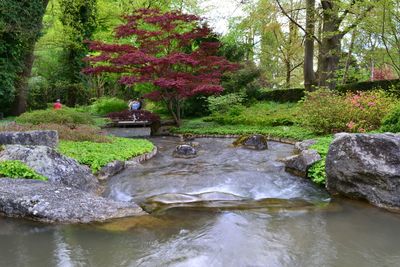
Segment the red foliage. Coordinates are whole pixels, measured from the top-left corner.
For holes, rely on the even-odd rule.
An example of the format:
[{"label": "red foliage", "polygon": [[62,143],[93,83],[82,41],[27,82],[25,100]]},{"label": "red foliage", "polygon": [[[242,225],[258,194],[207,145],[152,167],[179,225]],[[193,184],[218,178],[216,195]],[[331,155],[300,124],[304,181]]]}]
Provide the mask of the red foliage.
[{"label": "red foliage", "polygon": [[121,77],[119,82],[128,86],[138,83],[150,82],[157,88],[144,97],[157,101],[162,100],[166,102],[175,119],[179,124],[180,116],[180,102],[189,97],[199,94],[213,94],[221,92],[223,88],[219,85],[222,75],[227,71],[233,71],[239,67],[235,64],[231,63],[223,57],[216,56],[220,43],[212,39],[211,31],[208,27],[199,17],[175,11],[164,13],[156,9],[138,9],[131,15],[124,17],[126,23],[116,28],[116,38],[125,44],[107,44],[100,42],[90,42],[89,48],[100,53],[94,56],[85,59],[93,64],[83,72],[89,74],[95,74],[103,72],[120,73]]}]

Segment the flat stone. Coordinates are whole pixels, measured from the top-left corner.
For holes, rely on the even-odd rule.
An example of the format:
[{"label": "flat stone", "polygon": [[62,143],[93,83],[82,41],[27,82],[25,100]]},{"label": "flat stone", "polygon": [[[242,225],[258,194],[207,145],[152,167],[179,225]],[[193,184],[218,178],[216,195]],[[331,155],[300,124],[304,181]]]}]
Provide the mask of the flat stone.
[{"label": "flat stone", "polygon": [[20,217],[43,222],[74,223],[86,223],[103,221],[111,219],[132,216],[142,215],[146,214],[141,208],[134,203],[130,202],[120,202],[104,198],[91,193],[57,184],[34,180],[0,178],[0,213],[6,216],[13,217]]},{"label": "flat stone", "polygon": [[106,128],[105,130],[107,133],[108,134],[119,137],[131,138],[134,137],[147,137],[151,136],[151,128],[149,127],[145,127],[125,128],[119,128],[113,127],[115,128]]},{"label": "flat stone", "polygon": [[16,132],[0,132],[0,145],[11,145],[16,144],[21,145],[42,146],[46,146],[54,148],[58,146],[59,139],[57,131],[46,130],[42,131],[38,131]]},{"label": "flat stone", "polygon": [[327,156],[326,163],[326,171],[327,175],[326,186],[329,191],[334,194],[340,194],[352,198],[363,199],[376,206],[392,210],[400,211],[400,134],[354,134],[342,133],[336,135],[334,140],[330,146]]}]

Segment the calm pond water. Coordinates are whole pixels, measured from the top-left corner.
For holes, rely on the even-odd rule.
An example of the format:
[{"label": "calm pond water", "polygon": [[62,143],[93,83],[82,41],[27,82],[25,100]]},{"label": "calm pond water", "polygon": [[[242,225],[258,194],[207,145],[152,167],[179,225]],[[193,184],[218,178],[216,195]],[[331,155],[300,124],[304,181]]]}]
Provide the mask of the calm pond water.
[{"label": "calm pond water", "polygon": [[170,156],[179,140],[174,138],[156,138],[152,140],[159,146],[159,154],[152,160],[134,168],[128,169],[111,180],[105,194],[110,197],[125,201],[133,200],[152,211],[151,215],[134,218],[125,218],[101,224],[83,225],[49,225],[17,219],[0,218],[0,266],[192,266],[396,266],[400,266],[400,215],[380,210],[362,202],[339,199],[330,200],[326,192],[303,179],[298,178],[284,172],[282,163],[276,160],[292,153],[293,146],[271,142],[269,150],[260,152],[230,147],[231,139],[196,139],[201,145],[199,157],[192,159],[175,159]]}]

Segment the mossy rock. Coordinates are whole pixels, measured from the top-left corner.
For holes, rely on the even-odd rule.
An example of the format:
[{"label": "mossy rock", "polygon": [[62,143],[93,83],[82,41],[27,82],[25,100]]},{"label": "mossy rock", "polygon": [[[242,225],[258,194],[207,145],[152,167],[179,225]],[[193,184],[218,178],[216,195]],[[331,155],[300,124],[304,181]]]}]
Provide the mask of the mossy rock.
[{"label": "mossy rock", "polygon": [[240,137],[233,142],[233,146],[238,147],[243,147],[252,149],[257,150],[263,150],[268,149],[268,145],[267,143],[268,139],[266,136],[262,135],[245,135]]}]

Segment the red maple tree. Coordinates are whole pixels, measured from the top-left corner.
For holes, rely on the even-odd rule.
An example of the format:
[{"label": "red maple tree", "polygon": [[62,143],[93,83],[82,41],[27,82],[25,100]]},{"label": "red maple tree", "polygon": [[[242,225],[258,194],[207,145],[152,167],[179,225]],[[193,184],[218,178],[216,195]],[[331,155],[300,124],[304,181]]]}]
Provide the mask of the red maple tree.
[{"label": "red maple tree", "polygon": [[120,74],[119,82],[129,86],[139,83],[150,83],[154,85],[154,90],[144,96],[154,101],[163,101],[167,106],[177,124],[181,124],[181,108],[184,100],[197,94],[215,94],[223,91],[220,82],[222,75],[227,71],[235,70],[238,66],[230,62],[223,57],[217,55],[220,44],[213,36],[209,27],[197,16],[182,13],[178,11],[162,12],[156,9],[137,9],[132,15],[124,16],[126,22],[116,28],[116,44],[107,44],[99,41],[89,42],[90,50],[100,52],[86,59],[91,63],[91,67],[84,69],[84,73],[95,74],[105,72]]}]

